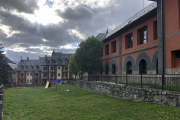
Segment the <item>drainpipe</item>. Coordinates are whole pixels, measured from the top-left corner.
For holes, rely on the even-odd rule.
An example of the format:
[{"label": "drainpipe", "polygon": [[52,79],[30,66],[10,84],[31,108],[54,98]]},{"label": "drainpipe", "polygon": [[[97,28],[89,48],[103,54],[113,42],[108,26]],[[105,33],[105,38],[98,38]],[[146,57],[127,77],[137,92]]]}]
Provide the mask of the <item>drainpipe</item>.
[{"label": "drainpipe", "polygon": [[163,45],[163,74],[165,74],[165,28],[164,15],[164,0],[161,0],[161,15],[162,29],[162,33],[161,37],[162,35]]}]

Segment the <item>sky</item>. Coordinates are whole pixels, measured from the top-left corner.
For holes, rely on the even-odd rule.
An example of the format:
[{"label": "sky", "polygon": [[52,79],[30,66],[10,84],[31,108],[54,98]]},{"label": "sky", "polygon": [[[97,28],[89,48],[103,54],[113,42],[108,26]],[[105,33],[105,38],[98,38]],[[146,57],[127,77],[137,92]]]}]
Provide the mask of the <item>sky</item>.
[{"label": "sky", "polygon": [[151,1],[145,0],[143,5],[143,0],[0,0],[0,42],[4,47],[6,56],[13,61],[17,63],[20,61],[22,55],[22,59],[26,59],[28,57],[31,59],[37,59],[46,55],[51,55],[52,51],[54,50],[58,52],[69,53],[74,53],[80,42],[84,40],[93,35],[96,36],[100,33],[106,33],[107,29],[110,31],[116,27],[124,22],[142,9],[152,3]]}]

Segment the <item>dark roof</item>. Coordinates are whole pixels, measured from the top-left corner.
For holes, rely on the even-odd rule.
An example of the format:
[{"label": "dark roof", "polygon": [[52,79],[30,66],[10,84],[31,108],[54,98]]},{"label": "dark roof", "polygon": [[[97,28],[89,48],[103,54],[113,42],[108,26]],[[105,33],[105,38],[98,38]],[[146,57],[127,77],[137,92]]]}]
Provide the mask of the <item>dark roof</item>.
[{"label": "dark roof", "polygon": [[10,59],[5,56],[4,57],[4,61],[5,59],[6,63],[11,63],[16,64],[10,60]]},{"label": "dark roof", "polygon": [[95,37],[101,41],[106,37],[106,33],[100,33]]},{"label": "dark roof", "polygon": [[[41,71],[41,66],[48,65],[57,65],[61,66],[64,65],[68,65],[68,62],[66,61],[69,61],[70,57],[71,54],[64,54],[60,52],[57,52],[53,51],[52,54],[52,56],[48,57],[50,56],[40,57],[40,58],[36,60],[32,60],[28,58],[26,59],[28,60],[21,60],[18,65],[16,71]],[[46,63],[46,60],[50,61],[48,62],[50,63]],[[61,62],[63,63],[59,63],[59,60],[63,61]],[[52,61],[53,59],[54,61],[54,62]],[[23,68],[23,69],[21,68],[22,66]],[[38,66],[40,67],[35,67]]]},{"label": "dark roof", "polygon": [[104,37],[103,41],[117,32],[121,30],[125,27],[131,24],[140,18],[152,11],[157,8],[157,2],[153,2],[153,3],[146,7],[136,14],[120,25],[118,26],[114,29],[108,33],[107,34],[105,38]]}]

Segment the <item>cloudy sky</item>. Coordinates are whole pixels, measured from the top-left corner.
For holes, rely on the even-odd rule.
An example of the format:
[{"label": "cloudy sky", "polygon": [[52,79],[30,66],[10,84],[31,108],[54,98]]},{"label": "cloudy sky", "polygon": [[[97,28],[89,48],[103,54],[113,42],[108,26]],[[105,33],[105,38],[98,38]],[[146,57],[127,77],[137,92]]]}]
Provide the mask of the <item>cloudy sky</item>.
[{"label": "cloudy sky", "polygon": [[[0,42],[5,48],[5,55],[13,61],[19,61],[21,56],[24,60],[28,57],[31,59],[37,59],[41,56],[47,55],[51,55],[53,50],[60,52],[69,53],[74,53],[77,46],[80,42],[84,40],[88,37],[93,35],[95,36],[99,33],[105,33],[107,29],[110,31],[119,25],[138,12],[143,8],[143,0],[0,0]],[[153,2],[147,0],[144,0],[144,8]]]}]

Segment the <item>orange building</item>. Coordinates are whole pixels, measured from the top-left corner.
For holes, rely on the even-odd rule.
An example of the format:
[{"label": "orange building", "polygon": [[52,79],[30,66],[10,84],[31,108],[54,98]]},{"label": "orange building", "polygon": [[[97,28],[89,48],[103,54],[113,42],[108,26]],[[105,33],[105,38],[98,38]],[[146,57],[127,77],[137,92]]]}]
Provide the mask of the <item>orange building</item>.
[{"label": "orange building", "polygon": [[173,74],[180,74],[180,0],[157,0],[145,8],[117,27],[113,30],[109,32],[105,33],[101,33],[96,37],[101,40],[102,40],[103,44],[103,58],[102,56],[103,63],[101,72],[105,74],[148,74],[166,74],[164,73]]}]

